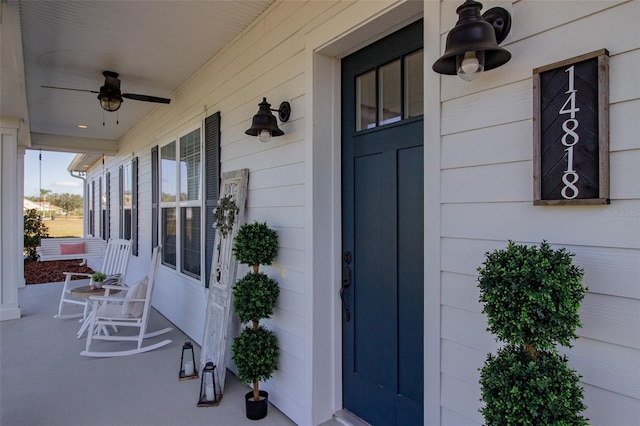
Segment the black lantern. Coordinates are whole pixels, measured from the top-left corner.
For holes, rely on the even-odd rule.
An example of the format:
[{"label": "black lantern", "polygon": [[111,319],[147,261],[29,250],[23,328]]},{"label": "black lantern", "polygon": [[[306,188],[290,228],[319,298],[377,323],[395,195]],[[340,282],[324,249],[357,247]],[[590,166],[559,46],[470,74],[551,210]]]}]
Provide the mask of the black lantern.
[{"label": "black lantern", "polygon": [[208,360],[203,368],[201,376],[200,397],[197,406],[200,407],[204,407],[217,406],[222,398],[222,394],[219,394],[216,384],[215,371],[216,366],[214,365],[212,361]]},{"label": "black lantern", "polygon": [[198,374],[195,365],[195,359],[193,346],[190,340],[186,339],[184,344],[182,348],[182,352],[180,366],[179,376],[179,380],[187,380],[194,379],[198,378]]},{"label": "black lantern", "polygon": [[279,109],[270,109],[271,105],[267,101],[265,96],[260,104],[259,102],[259,110],[253,118],[251,128],[245,131],[245,134],[252,136],[258,136],[260,141],[267,142],[273,137],[284,135],[284,132],[278,128],[276,118],[271,111],[277,111],[281,122],[286,122],[290,119],[291,108],[289,103],[285,101],[281,103]]},{"label": "black lantern", "polygon": [[464,80],[471,81],[483,72],[499,67],[510,60],[511,54],[505,49],[498,46],[507,36],[511,27],[511,15],[505,9],[498,7],[489,9],[485,14],[481,15],[482,4],[473,0],[467,0],[455,10],[459,16],[458,21],[447,37],[446,46],[444,55],[435,62],[432,67],[435,72],[448,75],[457,75]]}]

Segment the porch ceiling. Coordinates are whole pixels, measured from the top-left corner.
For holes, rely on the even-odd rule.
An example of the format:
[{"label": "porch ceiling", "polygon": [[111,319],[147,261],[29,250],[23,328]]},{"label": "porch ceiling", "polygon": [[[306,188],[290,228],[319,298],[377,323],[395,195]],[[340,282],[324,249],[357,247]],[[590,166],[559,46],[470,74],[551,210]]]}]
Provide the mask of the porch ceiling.
[{"label": "porch ceiling", "polygon": [[[98,91],[104,83],[103,71],[110,70],[120,74],[122,92],[170,98],[176,103],[176,89],[261,14],[275,0],[211,1],[39,1],[9,0],[2,3],[2,81],[0,117],[19,119],[28,132],[27,147],[96,154],[103,148],[107,154],[117,149],[117,141],[140,120],[156,108],[167,108],[166,105],[125,99],[119,111],[112,113],[103,111],[95,93],[44,88],[43,85]],[[83,140],[94,140],[92,144],[77,143]],[[78,128],[80,124],[87,125],[85,129]],[[65,143],[67,136],[75,137]]]}]

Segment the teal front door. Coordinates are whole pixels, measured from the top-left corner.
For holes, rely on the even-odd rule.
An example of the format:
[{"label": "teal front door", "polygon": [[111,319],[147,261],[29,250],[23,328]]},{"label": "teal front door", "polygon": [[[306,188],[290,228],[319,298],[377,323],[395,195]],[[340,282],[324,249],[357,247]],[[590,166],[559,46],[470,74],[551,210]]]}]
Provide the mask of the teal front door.
[{"label": "teal front door", "polygon": [[422,20],[403,29],[343,59],[342,64],[342,185],[343,260],[342,305],[343,357],[343,407],[373,425],[417,425],[423,423],[423,215],[423,89]]}]

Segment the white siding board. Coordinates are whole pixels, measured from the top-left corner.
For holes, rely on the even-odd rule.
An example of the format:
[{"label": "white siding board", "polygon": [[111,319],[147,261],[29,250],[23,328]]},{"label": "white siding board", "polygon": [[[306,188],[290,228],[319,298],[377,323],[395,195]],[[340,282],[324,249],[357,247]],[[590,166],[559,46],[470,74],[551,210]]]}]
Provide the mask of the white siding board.
[{"label": "white siding board", "polygon": [[288,271],[293,271],[304,272],[303,268],[304,256],[304,251],[300,250],[295,250],[283,248],[280,248],[278,256],[275,265]]},{"label": "white siding board", "polygon": [[[605,248],[578,246],[566,246],[567,250],[575,254],[574,263],[584,268],[583,283],[591,293],[600,294],[605,294],[635,299],[640,299],[640,251],[629,249]],[[613,216],[610,220],[617,220]]]},{"label": "white siding board", "polygon": [[250,212],[247,212],[247,222],[252,222],[255,220],[269,223],[270,226],[277,227],[285,227],[287,226],[297,228],[304,227],[304,207],[273,208],[269,207],[255,206],[250,209]]},{"label": "white siding board", "polygon": [[446,272],[442,272],[442,279],[441,302],[443,305],[478,313],[482,313],[483,305],[479,302],[480,292],[478,285],[477,275],[469,275],[457,273]]},{"label": "white siding board", "polygon": [[584,385],[585,395],[584,402],[587,407],[583,414],[588,418],[591,425],[596,426],[633,426],[637,425],[640,418],[640,402],[636,399],[628,397],[593,386]]},{"label": "white siding board", "polygon": [[258,170],[252,172],[251,179],[249,186],[250,189],[258,189],[275,187],[280,185],[284,182],[289,182],[292,184],[305,183],[305,173],[303,161],[298,163],[286,164],[268,169]]},{"label": "white siding board", "polygon": [[[610,166],[611,170],[610,175],[611,199],[619,200],[640,199],[640,149],[636,150],[610,153]],[[636,216],[640,219],[640,204],[638,204],[638,212]]]},{"label": "white siding board", "polygon": [[[282,330],[294,335],[303,336],[304,324],[303,317],[289,311],[281,309],[277,305],[271,318],[263,322],[268,325],[268,328],[275,330]],[[298,356],[302,357],[303,353],[299,353]]]},{"label": "white siding board", "polygon": [[300,206],[304,205],[304,185],[289,185],[287,186],[283,186],[271,188],[255,189],[250,191],[250,196],[247,203],[248,206],[257,205],[264,207],[280,207],[284,206],[288,207],[295,206]]},{"label": "white siding board", "polygon": [[300,228],[286,228],[275,228],[278,234],[278,246],[282,248],[292,249],[297,250],[304,250],[304,229]]},{"label": "white siding board", "polygon": [[[614,55],[615,52],[611,52],[610,65],[610,103],[615,103],[640,99],[640,80],[637,75],[628,72],[629,70],[640,69],[640,50],[636,45],[636,50],[617,55]],[[635,23],[633,26],[635,32],[636,42],[640,37],[640,26],[636,25],[640,14],[640,3],[635,1]]]},{"label": "white siding board", "polygon": [[503,248],[507,245],[505,241],[480,240],[449,238],[444,237],[442,240],[441,250],[442,254],[442,271],[453,272],[473,276],[477,276],[477,268],[480,267],[485,260],[485,253],[499,248]]},{"label": "white siding board", "polygon": [[[304,281],[304,273],[292,270],[288,270],[283,268],[279,268],[276,263],[273,268],[279,271],[279,275],[275,274],[270,274],[270,276],[278,281],[278,284],[281,289],[281,291],[286,290],[286,291],[298,294],[304,294],[304,289],[300,286]],[[242,273],[247,273],[248,269]]]},{"label": "white siding board", "polygon": [[441,406],[452,411],[476,424],[483,424],[483,418],[480,412],[478,411],[481,406],[480,397],[481,396],[479,384],[473,385],[459,380],[450,376],[442,374],[442,397]]},{"label": "white siding board", "polygon": [[495,164],[518,161],[532,160],[532,121],[528,119],[523,121],[447,135],[442,138],[442,170],[453,168],[478,165]]},{"label": "white siding board", "polygon": [[486,353],[491,352],[495,352],[499,346],[494,337],[486,331],[487,327],[487,320],[485,316],[477,313],[449,307],[443,305],[442,310],[442,338],[461,345],[471,347]]},{"label": "white siding board", "polygon": [[640,135],[640,100],[637,99],[610,105],[610,151],[613,152],[640,148],[640,138],[632,136],[635,135]]},{"label": "white siding board", "polygon": [[442,203],[452,203],[527,201],[532,199],[532,173],[530,160],[519,162],[444,170],[441,177]]},{"label": "white siding board", "polygon": [[487,356],[486,352],[443,339],[442,344],[442,373],[448,375],[461,381],[478,387],[480,377],[479,369],[483,367],[485,361]]},{"label": "white siding board", "polygon": [[544,239],[555,245],[561,243],[580,245],[607,246],[636,249],[640,247],[640,235],[638,231],[640,224],[637,217],[621,217],[613,221],[607,216],[605,211],[613,207],[622,210],[636,210],[638,203],[631,201],[620,201],[610,206],[549,208],[543,207],[533,208],[530,203],[476,203],[471,206],[463,204],[450,204],[442,206],[442,235],[447,237],[481,239],[494,239],[539,242]]},{"label": "white siding board", "polygon": [[573,342],[573,348],[560,348],[567,356],[569,360],[569,366],[577,371],[582,377],[581,381],[586,384],[609,390],[618,394],[635,398],[640,405],[640,350],[613,345],[586,338],[579,338]]},{"label": "white siding board", "polygon": [[441,131],[443,135],[474,129],[483,128],[532,118],[532,89],[531,78],[504,86],[485,92],[477,93],[447,101],[442,103]]},{"label": "white siding board", "polygon": [[[242,166],[249,167],[252,173],[254,169],[257,171],[278,167],[288,164],[296,164],[304,161],[304,143],[281,143],[273,140],[259,152],[251,152],[250,148],[254,144],[261,144],[254,147],[254,149],[258,149],[262,145],[256,138],[252,138],[240,144],[234,144],[230,149],[234,150],[238,148],[243,152],[232,152],[228,153],[229,157],[223,164],[223,169],[233,170]],[[252,180],[252,175],[250,172],[249,181],[249,185],[253,185]],[[222,136],[224,140],[224,133]]]},{"label": "white siding board", "polygon": [[[277,303],[277,306],[280,311],[286,311],[298,316],[298,321],[302,321],[304,317],[305,312],[304,305],[304,294],[284,288],[280,287],[280,291]],[[278,283],[280,282],[280,279],[277,279]]]},{"label": "white siding board", "polygon": [[640,300],[604,295],[598,295],[587,293],[581,305],[580,312],[583,327],[578,331],[578,335],[602,341],[636,349],[640,349]]},{"label": "white siding board", "polygon": [[440,410],[442,411],[441,426],[479,426],[483,424],[482,422],[472,420],[464,417],[457,413],[444,407]]}]

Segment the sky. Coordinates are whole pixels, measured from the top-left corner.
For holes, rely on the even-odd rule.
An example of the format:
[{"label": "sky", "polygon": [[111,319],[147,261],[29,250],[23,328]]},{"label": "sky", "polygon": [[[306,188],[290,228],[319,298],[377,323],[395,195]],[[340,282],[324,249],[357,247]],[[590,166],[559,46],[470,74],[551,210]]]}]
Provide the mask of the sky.
[{"label": "sky", "polygon": [[65,193],[83,195],[83,191],[82,180],[72,177],[67,170],[75,155],[72,153],[67,153],[47,151],[42,151],[42,163],[39,158],[40,154],[40,150],[26,150],[24,164],[24,196],[40,196],[40,188],[59,194]]}]

